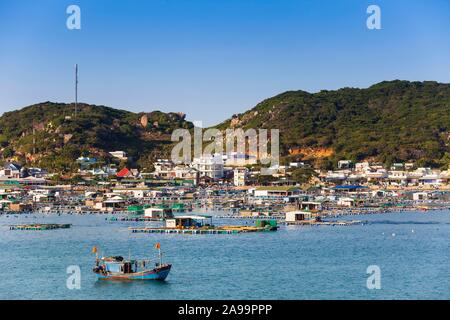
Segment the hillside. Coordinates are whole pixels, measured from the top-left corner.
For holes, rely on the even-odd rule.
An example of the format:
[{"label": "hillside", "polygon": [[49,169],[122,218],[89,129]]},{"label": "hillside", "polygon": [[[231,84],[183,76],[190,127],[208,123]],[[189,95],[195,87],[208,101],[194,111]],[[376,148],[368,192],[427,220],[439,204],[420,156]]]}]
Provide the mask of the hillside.
[{"label": "hillside", "polygon": [[[447,167],[450,163],[450,85],[433,82],[410,82],[397,80],[377,84],[365,89],[345,88],[334,91],[322,91],[313,94],[303,91],[289,91],[263,101],[247,112],[236,115],[216,127],[223,129],[230,127],[280,129],[281,150],[284,161],[306,160],[321,168],[333,168],[340,159],[380,161],[386,164],[401,161],[413,161],[422,166]],[[132,159],[132,165],[142,168],[149,168],[156,157],[168,156],[173,145],[170,140],[171,132],[177,128],[192,128],[192,123],[185,121],[185,114],[155,111],[147,113],[136,113],[102,106],[79,104],[76,117],[73,104],[45,102],[2,114],[0,118],[0,160],[38,166],[57,171],[75,171],[78,167],[74,160],[82,155],[95,157],[100,160],[98,165],[118,161],[111,158],[109,151],[124,150]]]},{"label": "hillside", "polygon": [[192,124],[186,121],[184,114],[174,113],[165,113],[157,111],[146,113],[137,113],[100,106],[84,104],[78,104],[78,114],[74,116],[74,105],[46,102],[26,107],[20,110],[4,113],[0,118],[0,150],[3,161],[13,160],[31,165],[38,165],[49,169],[61,171],[72,171],[77,167],[74,160],[82,155],[97,157],[100,161],[99,165],[113,161],[107,152],[111,151],[122,150],[127,152],[133,159],[134,164],[143,167],[149,166],[154,158],[163,154],[168,154],[171,145],[170,138],[172,131],[176,128],[191,128]]},{"label": "hillside", "polygon": [[313,94],[302,91],[289,91],[263,101],[247,112],[235,116],[216,127],[265,128],[280,129],[280,135],[282,155],[289,160],[312,160],[318,167],[331,168],[340,159],[350,159],[356,161],[366,160],[379,161],[387,164],[398,161],[414,161],[418,164],[436,167],[447,167],[450,163],[450,85],[433,82],[412,82],[395,80],[397,81],[381,82],[366,89],[346,88],[334,91],[322,91]]}]

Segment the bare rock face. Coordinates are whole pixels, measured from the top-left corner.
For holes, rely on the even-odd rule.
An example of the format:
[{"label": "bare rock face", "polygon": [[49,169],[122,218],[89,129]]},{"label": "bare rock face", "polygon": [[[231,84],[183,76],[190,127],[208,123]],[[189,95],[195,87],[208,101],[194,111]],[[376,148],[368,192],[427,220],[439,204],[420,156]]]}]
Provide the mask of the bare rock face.
[{"label": "bare rock face", "polygon": [[114,119],[112,123],[112,129],[115,129],[120,127],[120,123],[121,124],[119,119]]},{"label": "bare rock face", "polygon": [[140,118],[140,122],[143,128],[146,128],[148,124],[148,118],[147,114],[145,114]]},{"label": "bare rock face", "polygon": [[68,143],[73,136],[73,134],[64,134],[64,144]]},{"label": "bare rock face", "polygon": [[331,148],[318,147],[316,148],[310,147],[300,148],[302,147],[298,147],[296,148],[290,148],[289,150],[289,154],[292,155],[302,155],[302,159],[305,160],[319,158],[326,158],[331,156],[335,153],[333,149]]},{"label": "bare rock face", "polygon": [[233,127],[234,127],[240,124],[240,122],[239,118],[236,117],[236,118],[231,119],[230,126]]},{"label": "bare rock face", "polygon": [[33,124],[33,128],[37,131],[43,131],[45,128],[45,124],[42,122],[38,123]]}]

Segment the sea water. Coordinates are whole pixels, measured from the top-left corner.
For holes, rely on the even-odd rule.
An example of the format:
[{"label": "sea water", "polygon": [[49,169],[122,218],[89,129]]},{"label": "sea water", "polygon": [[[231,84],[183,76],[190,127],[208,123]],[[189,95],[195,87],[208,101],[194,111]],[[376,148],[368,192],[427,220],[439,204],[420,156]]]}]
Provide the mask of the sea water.
[{"label": "sea water", "polygon": [[[369,299],[450,299],[450,211],[427,212],[408,212],[358,216],[344,218],[368,221],[362,225],[344,226],[281,226],[278,231],[227,235],[137,234],[129,232],[128,226],[143,226],[145,222],[115,222],[105,220],[106,215],[0,215],[0,268],[2,278],[0,282],[0,299]],[[158,257],[153,245],[160,241],[164,261],[173,264],[172,270],[165,282],[151,281],[116,282],[98,281],[92,271],[95,257],[90,250],[96,245],[103,255],[120,255],[135,258]],[[72,223],[72,228],[43,231],[11,231],[8,226],[22,223]],[[378,266],[380,271],[380,289],[368,289],[367,281],[370,276],[367,272],[369,266]],[[67,272],[69,266],[79,266],[81,273],[79,289],[71,289],[66,280],[72,275]],[[244,223],[236,220],[217,221],[219,223]]]}]

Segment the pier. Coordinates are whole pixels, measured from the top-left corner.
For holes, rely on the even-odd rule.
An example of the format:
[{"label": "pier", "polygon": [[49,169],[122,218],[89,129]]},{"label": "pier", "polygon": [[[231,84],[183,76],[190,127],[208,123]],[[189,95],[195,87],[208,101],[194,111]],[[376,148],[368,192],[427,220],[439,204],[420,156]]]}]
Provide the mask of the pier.
[{"label": "pier", "polygon": [[363,224],[363,221],[356,220],[348,221],[320,221],[306,220],[302,220],[304,221],[286,222],[285,223],[286,225],[290,225],[309,226],[348,226],[352,225]]},{"label": "pier", "polygon": [[221,226],[223,227],[201,228],[147,228],[145,227],[141,228],[129,227],[129,230],[133,233],[146,233],[183,234],[234,234],[254,232],[263,232],[274,231],[278,228],[269,226],[265,227],[241,226]]},{"label": "pier", "polygon": [[113,217],[115,216],[109,218],[105,218],[105,220],[109,221],[122,222],[120,221],[131,222],[148,222],[161,221],[165,221],[163,220],[165,219],[161,218],[142,217],[125,217],[127,216],[119,217]]},{"label": "pier", "polygon": [[67,229],[71,227],[71,224],[27,224],[25,225],[14,225],[10,226],[10,230],[25,230],[30,231],[28,230],[35,231],[49,230],[60,229]]}]

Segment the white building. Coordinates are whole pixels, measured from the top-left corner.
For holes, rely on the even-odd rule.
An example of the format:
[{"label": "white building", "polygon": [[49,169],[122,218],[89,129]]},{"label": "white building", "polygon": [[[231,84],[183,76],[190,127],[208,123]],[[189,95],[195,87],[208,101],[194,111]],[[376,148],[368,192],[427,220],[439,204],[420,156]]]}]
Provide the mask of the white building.
[{"label": "white building", "polygon": [[311,212],[301,211],[289,211],[285,213],[285,221],[289,223],[289,222],[294,223],[298,221],[310,220],[312,218],[312,214]]},{"label": "white building", "polygon": [[300,194],[300,190],[298,188],[294,187],[287,187],[283,186],[277,187],[265,187],[261,186],[254,189],[250,189],[249,192],[251,192],[255,198],[270,199],[282,199],[288,197],[295,196]]},{"label": "white building", "polygon": [[10,178],[20,178],[21,170],[22,167],[20,165],[12,163],[6,163],[2,169],[0,169],[0,176]]},{"label": "white building", "polygon": [[155,171],[153,172],[153,176],[158,178],[165,179],[173,179],[192,180],[195,186],[198,182],[198,171],[194,168],[184,165],[175,165],[172,161],[165,159],[158,159],[154,164]]},{"label": "white building", "polygon": [[383,180],[387,178],[388,178],[388,173],[385,169],[381,168],[379,168],[375,170],[369,170],[364,173],[366,174],[364,174],[368,181],[372,181]]},{"label": "white building", "polygon": [[170,218],[173,217],[172,211],[171,209],[155,208],[146,208],[144,212],[144,216],[147,218],[158,219],[166,218]]},{"label": "white building", "polygon": [[245,186],[246,181],[248,174],[248,169],[244,167],[238,167],[233,170],[233,181],[235,186]]},{"label": "white building", "polygon": [[370,169],[370,165],[369,162],[359,162],[355,164],[355,171],[358,172],[364,172]]},{"label": "white building", "polygon": [[99,177],[105,178],[109,176],[113,176],[117,174],[117,170],[118,169],[107,166],[102,167],[104,168],[95,168],[88,171],[87,172],[94,176]]},{"label": "white building", "polygon": [[428,193],[424,192],[417,192],[413,193],[413,200],[416,201],[427,200],[428,198]]},{"label": "white building", "polygon": [[170,172],[172,171],[175,166],[175,164],[171,161],[167,159],[158,159],[154,164],[154,170],[155,168],[154,175],[155,177],[166,178],[170,177]]},{"label": "white building", "polygon": [[206,176],[213,179],[219,179],[223,177],[224,173],[224,167],[223,160],[221,156],[204,156],[200,158],[194,158],[191,167],[195,169],[199,172],[200,177]]},{"label": "white building", "polygon": [[198,171],[194,168],[192,168],[185,166],[176,166],[173,170],[174,175],[176,179],[188,180],[192,180],[194,183],[194,185],[197,185],[198,181],[199,175]]},{"label": "white building", "polygon": [[434,171],[436,172],[432,172],[424,174],[423,176],[419,178],[419,183],[423,185],[440,185],[442,181],[440,177],[440,172]]},{"label": "white building", "polygon": [[328,171],[325,176],[325,180],[330,181],[338,182],[339,184],[339,181],[345,181],[347,178],[347,174],[346,172],[338,171]]},{"label": "white building", "polygon": [[337,205],[345,207],[353,207],[355,204],[355,200],[351,198],[343,197],[345,198],[342,198],[338,199]]},{"label": "white building", "polygon": [[58,194],[55,190],[47,189],[35,189],[29,192],[29,194],[33,196],[33,202],[37,202],[50,201],[50,200],[55,198],[55,196],[59,195],[59,191]]},{"label": "white building", "polygon": [[114,152],[109,152],[110,155],[121,160],[127,160],[128,158],[127,153],[123,151],[112,151]]},{"label": "white building", "polygon": [[230,166],[240,166],[252,164],[256,164],[257,162],[257,158],[256,156],[238,152],[230,152],[221,155],[223,161],[225,165]]}]

